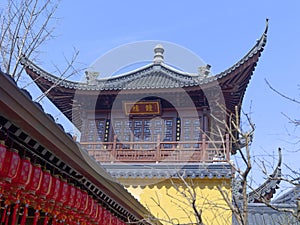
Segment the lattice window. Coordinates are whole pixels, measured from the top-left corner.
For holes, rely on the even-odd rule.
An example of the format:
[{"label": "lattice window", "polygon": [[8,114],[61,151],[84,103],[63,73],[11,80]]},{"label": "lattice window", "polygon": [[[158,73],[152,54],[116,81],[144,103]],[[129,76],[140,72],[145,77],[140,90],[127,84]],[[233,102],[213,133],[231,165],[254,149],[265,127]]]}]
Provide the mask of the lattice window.
[{"label": "lattice window", "polygon": [[105,128],[105,121],[104,119],[102,120],[88,120],[88,121],[86,125],[85,132],[85,141],[90,142],[101,142],[104,140]]},{"label": "lattice window", "polygon": [[[181,127],[182,131],[182,137],[181,137],[183,141],[199,141],[201,137],[201,131],[200,122],[199,118],[182,118],[182,123]],[[193,145],[189,144],[184,144],[184,146],[185,148],[198,147],[198,144]]]},{"label": "lattice window", "polygon": [[[130,120],[114,119],[113,125],[114,133],[119,137],[118,140],[120,142],[134,141],[135,142],[157,142],[159,135],[162,142],[163,141],[173,141],[174,136],[173,119],[154,119],[136,118]],[[155,147],[153,144],[144,144],[140,145],[135,143],[135,148],[148,149]],[[169,144],[164,147],[171,147],[171,145]]]},{"label": "lattice window", "polygon": [[103,120],[96,120],[97,133],[96,140],[98,141],[102,141],[104,140],[105,130],[105,121]]},{"label": "lattice window", "polygon": [[113,122],[113,126],[114,134],[117,135],[117,140],[120,142],[130,142],[132,138],[131,139],[132,133],[131,129],[132,127],[132,121],[125,120],[119,119],[114,119]]}]

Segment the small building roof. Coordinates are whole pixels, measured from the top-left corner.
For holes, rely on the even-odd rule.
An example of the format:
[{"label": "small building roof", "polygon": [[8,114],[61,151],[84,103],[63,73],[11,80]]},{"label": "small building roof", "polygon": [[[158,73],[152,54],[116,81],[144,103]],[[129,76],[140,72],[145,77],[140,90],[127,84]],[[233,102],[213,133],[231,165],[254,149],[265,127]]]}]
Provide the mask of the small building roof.
[{"label": "small building roof", "polygon": [[279,196],[271,202],[274,204],[295,204],[295,206],[300,199],[300,184],[297,184],[287,192]]},{"label": "small building roof", "polygon": [[250,203],[251,202],[261,202],[260,198],[265,200],[268,201],[272,198],[276,191],[279,187],[279,182],[280,184],[281,178],[280,180],[282,173],[281,174],[282,155],[280,147],[278,150],[279,156],[278,162],[276,167],[271,175],[269,175],[266,181],[256,189],[249,193],[248,198]]},{"label": "small building roof", "polygon": [[[271,205],[276,209],[273,209],[270,207],[262,203],[250,203],[248,206],[248,225],[287,225],[285,224],[294,225],[299,225],[299,222],[295,216],[296,215],[292,215],[296,212],[296,205],[286,204],[281,204],[275,205],[277,204]],[[234,216],[233,217],[233,225],[237,225],[239,224]],[[274,210],[277,209],[279,210]]]},{"label": "small building roof", "polygon": [[[269,175],[265,182],[255,189],[250,192],[249,192],[247,197],[249,203],[259,203],[264,201],[269,202],[272,198],[276,191],[279,187],[279,184],[281,180],[281,173],[282,155],[280,147],[278,150],[279,156],[278,162],[276,167],[271,175]],[[241,180],[237,178],[233,180],[233,184],[232,191],[236,201],[242,201],[243,197],[241,193],[242,184],[241,186]]]}]

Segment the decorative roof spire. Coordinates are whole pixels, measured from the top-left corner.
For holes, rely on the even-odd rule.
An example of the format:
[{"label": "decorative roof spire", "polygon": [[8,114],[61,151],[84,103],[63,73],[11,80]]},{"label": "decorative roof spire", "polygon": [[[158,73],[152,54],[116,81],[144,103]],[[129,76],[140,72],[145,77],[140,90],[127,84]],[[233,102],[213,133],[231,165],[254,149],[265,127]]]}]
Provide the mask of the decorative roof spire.
[{"label": "decorative roof spire", "polygon": [[209,75],[210,71],[211,65],[207,64],[203,66],[200,66],[198,69],[198,74],[204,76],[205,76]]},{"label": "decorative roof spire", "polygon": [[266,35],[268,31],[268,28],[269,20],[270,19],[266,18],[266,27],[264,33]]},{"label": "decorative roof spire", "polygon": [[155,55],[154,56],[154,63],[159,64],[163,62],[164,62],[164,55],[163,57],[164,50],[163,46],[160,44],[159,44],[155,46],[154,51]]}]

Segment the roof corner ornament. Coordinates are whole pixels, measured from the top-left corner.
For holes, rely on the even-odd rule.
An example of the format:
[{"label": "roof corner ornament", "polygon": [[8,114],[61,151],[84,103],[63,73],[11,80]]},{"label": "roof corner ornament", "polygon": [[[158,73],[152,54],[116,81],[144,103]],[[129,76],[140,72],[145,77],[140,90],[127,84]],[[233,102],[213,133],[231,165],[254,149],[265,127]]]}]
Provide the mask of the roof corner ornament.
[{"label": "roof corner ornament", "polygon": [[24,55],[26,54],[22,54],[20,60],[21,65],[27,66],[28,64],[28,60],[26,56]]},{"label": "roof corner ornament", "polygon": [[96,84],[96,80],[99,75],[99,72],[91,71],[85,71],[86,79],[87,83],[92,85]]},{"label": "roof corner ornament", "polygon": [[201,76],[208,76],[210,72],[211,65],[207,64],[203,66],[200,66],[198,69],[198,74]]},{"label": "roof corner ornament", "polygon": [[155,46],[154,51],[155,55],[154,53],[154,62],[155,64],[159,64],[164,62],[164,55],[163,57],[164,50],[163,46],[160,44],[159,44]]}]

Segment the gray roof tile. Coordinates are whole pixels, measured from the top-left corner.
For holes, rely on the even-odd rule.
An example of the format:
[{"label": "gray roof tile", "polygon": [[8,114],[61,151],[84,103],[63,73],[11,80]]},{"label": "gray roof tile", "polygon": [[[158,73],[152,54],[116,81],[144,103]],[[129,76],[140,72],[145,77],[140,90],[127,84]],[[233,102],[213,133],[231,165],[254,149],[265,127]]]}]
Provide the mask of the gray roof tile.
[{"label": "gray roof tile", "polygon": [[154,178],[152,177],[161,178],[176,178],[179,174],[184,177],[194,177],[205,178],[203,177],[212,178],[232,178],[232,172],[230,164],[226,163],[216,163],[209,163],[187,164],[167,164],[163,163],[155,164],[138,164],[134,165],[130,164],[101,164],[113,177],[118,178]]},{"label": "gray roof tile", "polygon": [[[296,218],[291,212],[284,212],[272,209],[264,204],[258,203],[250,203],[248,206],[249,213],[248,214],[248,225],[296,225],[300,224],[300,223]],[[287,204],[280,204],[278,205],[272,205],[276,208],[280,210],[289,210],[293,211],[297,210],[295,205]],[[233,215],[233,225],[238,225],[238,223],[235,217]]]}]

